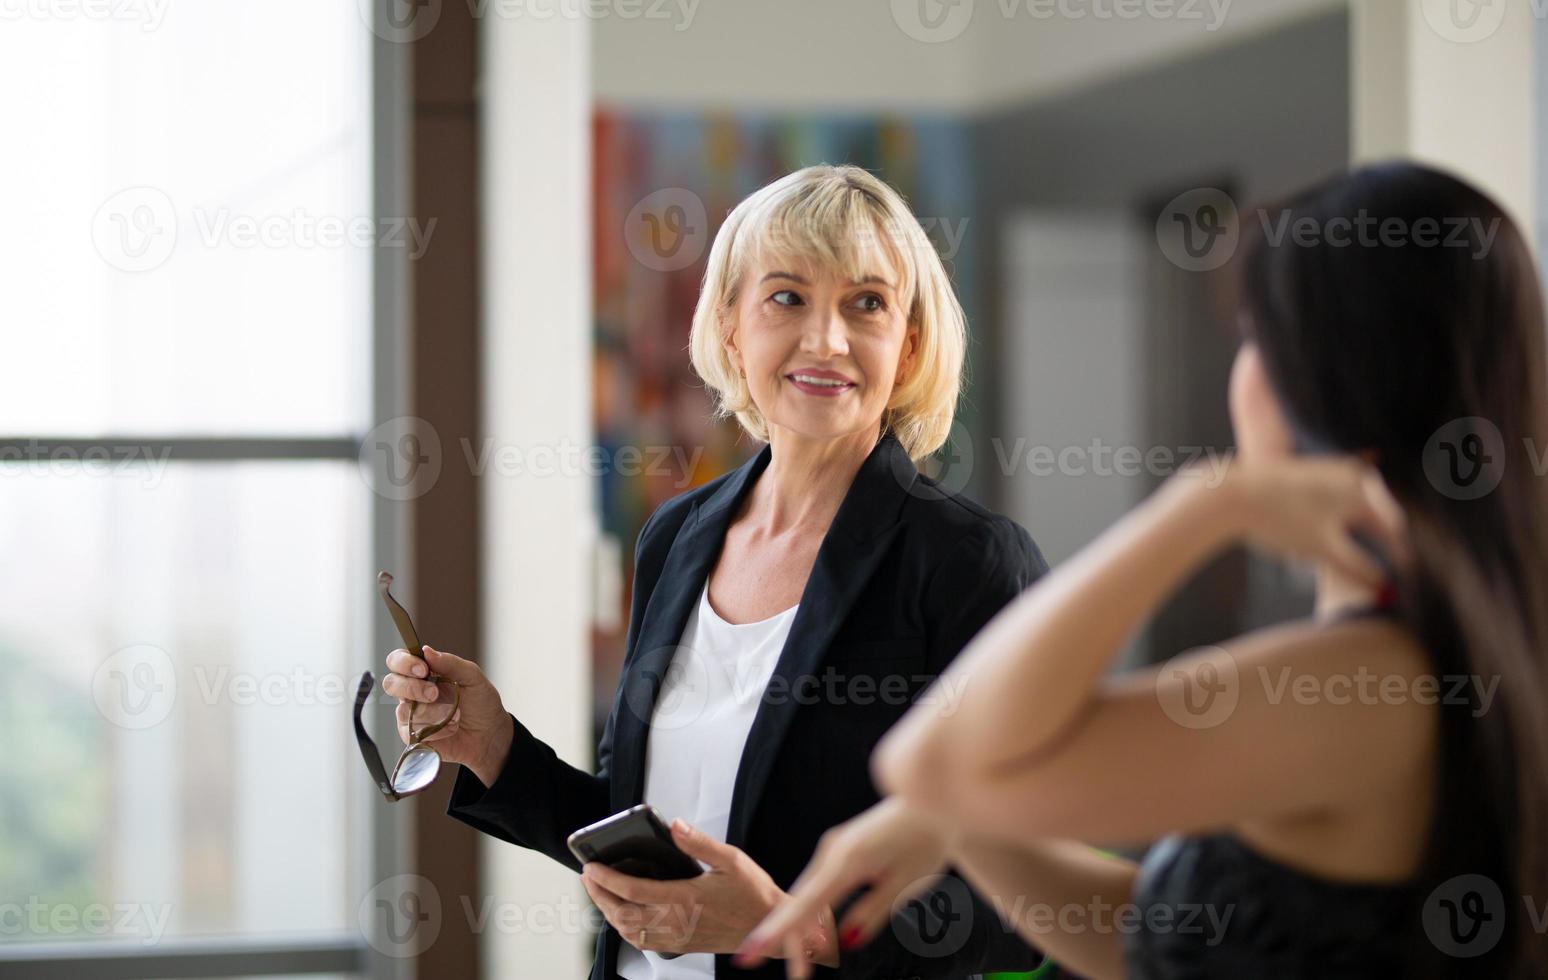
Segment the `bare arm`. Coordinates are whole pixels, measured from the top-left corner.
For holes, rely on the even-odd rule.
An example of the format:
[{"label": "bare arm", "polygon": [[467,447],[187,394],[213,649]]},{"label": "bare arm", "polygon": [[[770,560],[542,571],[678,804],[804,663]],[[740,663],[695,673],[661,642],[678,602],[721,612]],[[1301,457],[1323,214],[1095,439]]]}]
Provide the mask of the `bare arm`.
[{"label": "bare arm", "polygon": [[1115,911],[1130,902],[1137,866],[1124,858],[1109,856],[1077,841],[1047,840],[1028,845],[1008,845],[982,838],[964,838],[953,850],[950,858],[966,880],[1030,943],[1044,951],[1051,959],[1091,980],[1122,980],[1122,935],[1115,929]]},{"label": "bare arm", "polygon": [[[952,711],[916,706],[882,742],[872,762],[880,786],[974,833],[1026,844],[1051,836],[1113,843],[1148,841],[1166,833],[1220,827],[1253,817],[1348,807],[1386,791],[1428,757],[1433,714],[1416,705],[1320,700],[1306,705],[1287,698],[1279,678],[1307,676],[1318,689],[1356,669],[1409,682],[1426,668],[1425,660],[1394,626],[1361,623],[1329,630],[1303,626],[1267,631],[1162,667],[1103,680],[1109,665],[1128,637],[1184,579],[1220,549],[1248,536],[1280,552],[1330,562],[1361,581],[1380,581],[1380,572],[1347,536],[1350,526],[1365,526],[1390,539],[1402,520],[1384,489],[1351,463],[1297,461],[1267,472],[1242,473],[1213,488],[1196,479],[1175,479],[1083,551],[1009,606],[980,633],[940,679],[961,692]],[[1197,724],[1179,710],[1225,684],[1232,701],[1222,717]]]},{"label": "bare arm", "polygon": [[905,761],[922,753],[968,767],[975,776],[989,776],[1054,744],[1091,708],[1097,683],[1131,634],[1177,586],[1230,540],[1229,521],[1210,519],[1209,502],[1194,484],[1173,483],[1126,517],[989,622],[937,682],[955,681],[964,693],[959,707],[948,715],[912,710],[879,746],[877,765],[883,783],[919,773]]}]

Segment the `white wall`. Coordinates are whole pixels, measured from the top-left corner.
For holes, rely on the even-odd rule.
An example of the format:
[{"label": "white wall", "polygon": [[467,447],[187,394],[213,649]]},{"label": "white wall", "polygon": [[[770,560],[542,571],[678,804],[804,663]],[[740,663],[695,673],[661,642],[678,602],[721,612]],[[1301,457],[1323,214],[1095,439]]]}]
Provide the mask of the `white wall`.
[{"label": "white wall", "polygon": [[[1131,20],[1097,16],[1097,11],[1124,5],[1113,0],[1069,0],[1075,12],[1086,11],[1081,17],[1036,20],[1028,14],[1027,0],[1021,0],[1020,13],[1007,19],[1001,11],[1012,0],[978,0],[971,28],[970,55],[977,67],[975,95],[978,105],[1002,105],[1053,97],[1094,82],[1165,63],[1184,60],[1201,52],[1273,30],[1286,23],[1347,5],[1341,0],[1180,0],[1170,5],[1189,16],[1143,17]],[[1174,108],[1179,115],[1189,114],[1190,106],[1181,103]],[[1170,4],[1156,1],[1154,9],[1164,12]],[[1040,6],[1053,0],[1032,0]],[[1147,0],[1131,0],[1143,7]]]},{"label": "white wall", "polygon": [[1114,447],[1147,447],[1143,350],[1145,229],[1139,228],[1129,212],[1072,211],[1059,213],[1025,212],[1007,218],[1002,241],[1005,325],[999,361],[1016,366],[1001,379],[1005,419],[1016,420],[993,439],[989,456],[977,464],[996,467],[996,477],[1005,477],[1005,513],[1030,529],[1049,563],[1056,566],[1084,546],[1141,500],[1149,487],[1143,475],[1102,474],[1114,465]]},{"label": "white wall", "polygon": [[[1233,41],[1292,19],[1342,5],[1338,0],[1030,0],[803,0],[673,0],[657,8],[655,0],[642,0],[640,17],[611,15],[594,20],[593,77],[598,102],[618,106],[800,110],[819,109],[968,111],[1055,94],[1075,86]],[[1102,13],[1134,4],[1161,12],[1172,6],[1187,15],[1119,19]],[[1041,15],[1053,3],[1062,4],[1072,16]]]},{"label": "white wall", "polygon": [[593,79],[597,101],[610,105],[652,107],[733,107],[739,109],[804,109],[952,107],[971,101],[973,93],[972,63],[960,44],[922,45],[903,34],[890,16],[886,0],[699,0],[689,19],[609,18],[595,20],[593,32]]}]

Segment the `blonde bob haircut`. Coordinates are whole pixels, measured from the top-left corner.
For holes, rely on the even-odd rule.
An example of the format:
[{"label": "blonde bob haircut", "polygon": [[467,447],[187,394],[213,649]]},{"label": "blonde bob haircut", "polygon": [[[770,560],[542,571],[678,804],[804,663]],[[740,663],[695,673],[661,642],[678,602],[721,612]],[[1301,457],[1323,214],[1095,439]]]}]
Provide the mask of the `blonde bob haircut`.
[{"label": "blonde bob haircut", "polygon": [[724,341],[734,319],[741,281],[750,268],[765,259],[831,271],[853,281],[877,274],[893,283],[910,327],[918,332],[914,369],[892,394],[882,419],[883,430],[892,432],[914,461],[937,451],[949,434],[962,385],[967,341],[965,317],[937,251],[900,195],[886,183],[856,166],[817,165],[798,170],[756,191],[729,212],[712,245],[691,329],[690,348],[692,366],[712,391],[717,417],[735,416],[744,430],[760,441],[768,440],[768,425],[751,398],[747,383],[731,360]]}]

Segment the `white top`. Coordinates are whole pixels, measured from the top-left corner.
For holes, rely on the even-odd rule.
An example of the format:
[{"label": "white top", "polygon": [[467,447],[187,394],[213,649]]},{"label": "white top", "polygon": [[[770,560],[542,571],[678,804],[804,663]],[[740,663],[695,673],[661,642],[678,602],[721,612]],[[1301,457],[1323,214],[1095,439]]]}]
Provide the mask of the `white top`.
[{"label": "white top", "polygon": [[[707,582],[666,674],[651,719],[645,762],[644,801],[654,806],[668,824],[679,816],[716,840],[725,841],[735,779],[747,736],[792,624],[798,604],[759,622],[733,625],[720,617],[709,603]],[[628,980],[714,980],[714,955],[706,953],[686,954],[670,959],[636,949],[625,939],[620,948],[617,973]]]}]

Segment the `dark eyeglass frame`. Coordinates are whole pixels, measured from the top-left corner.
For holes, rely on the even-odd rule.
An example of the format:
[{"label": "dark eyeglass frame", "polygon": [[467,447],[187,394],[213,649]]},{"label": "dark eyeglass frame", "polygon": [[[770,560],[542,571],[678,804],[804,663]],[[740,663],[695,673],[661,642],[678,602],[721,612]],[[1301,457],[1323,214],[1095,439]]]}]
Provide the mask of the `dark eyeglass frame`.
[{"label": "dark eyeglass frame", "polygon": [[[426,740],[446,727],[455,716],[460,705],[460,686],[454,685],[454,699],[450,711],[444,719],[416,730],[413,722],[418,702],[410,702],[409,739],[389,776],[376,745],[366,730],[363,718],[364,706],[375,684],[374,674],[367,669],[358,682],[353,713],[353,722],[357,743],[373,780],[386,799],[395,801],[423,792],[433,783],[441,762],[439,754]],[[408,653],[423,660],[422,645],[408,613],[390,594],[393,575],[383,570],[377,577],[378,589]],[[444,678],[431,672],[425,680],[439,684]]]}]

